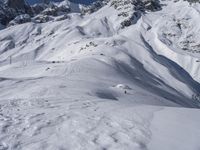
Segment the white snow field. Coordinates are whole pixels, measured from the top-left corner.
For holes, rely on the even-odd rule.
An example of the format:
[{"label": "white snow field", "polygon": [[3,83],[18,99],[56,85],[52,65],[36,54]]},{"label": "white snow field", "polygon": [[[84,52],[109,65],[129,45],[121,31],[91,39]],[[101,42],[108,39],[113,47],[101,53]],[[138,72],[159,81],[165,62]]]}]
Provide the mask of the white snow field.
[{"label": "white snow field", "polygon": [[[69,14],[68,19],[61,21],[52,21],[40,24],[34,23],[27,23],[10,27],[0,31],[0,150],[200,150],[200,51],[199,43],[200,27],[200,4],[190,4],[185,1],[176,1],[167,0],[161,1],[162,9],[158,11],[142,13],[136,17],[132,25],[121,29],[120,25],[124,18],[117,15],[122,11],[129,11],[133,13],[130,6],[128,10],[123,7],[117,10],[110,6],[110,2],[95,13],[81,16],[78,12]],[[188,44],[182,45],[187,40]]]}]

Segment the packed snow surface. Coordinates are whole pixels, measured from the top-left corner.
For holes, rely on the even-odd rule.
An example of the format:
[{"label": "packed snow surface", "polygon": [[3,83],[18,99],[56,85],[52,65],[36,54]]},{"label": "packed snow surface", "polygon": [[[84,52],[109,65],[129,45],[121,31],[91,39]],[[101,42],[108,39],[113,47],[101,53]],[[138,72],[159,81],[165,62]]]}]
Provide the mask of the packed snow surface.
[{"label": "packed snow surface", "polygon": [[[120,6],[116,9],[110,5],[112,1],[93,14],[82,15],[78,13],[71,13],[67,19],[60,21],[52,21],[45,23],[27,23],[6,28],[0,31],[0,150],[162,150],[200,150],[200,145],[200,55],[199,41],[200,29],[199,19],[200,15],[200,4],[190,4],[185,1],[161,1],[162,10],[137,14],[130,6]],[[121,27],[122,23],[130,18],[131,13],[135,14],[131,26]],[[124,17],[120,16],[124,11],[129,15]]]}]

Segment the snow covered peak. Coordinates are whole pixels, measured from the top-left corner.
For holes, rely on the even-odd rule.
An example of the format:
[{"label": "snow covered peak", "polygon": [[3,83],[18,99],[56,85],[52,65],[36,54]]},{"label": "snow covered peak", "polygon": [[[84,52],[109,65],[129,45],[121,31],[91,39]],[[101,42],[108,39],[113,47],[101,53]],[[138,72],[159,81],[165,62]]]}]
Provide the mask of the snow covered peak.
[{"label": "snow covered peak", "polygon": [[141,16],[141,15],[145,13],[145,11],[157,11],[161,9],[161,7],[159,1],[149,0],[144,1],[126,0],[105,0],[103,1],[98,1],[89,6],[86,6],[82,8],[83,15],[84,14],[90,14],[99,10],[98,14],[102,17],[108,18],[109,22],[112,22],[113,26],[113,27],[116,31],[122,28],[124,28],[136,23]]},{"label": "snow covered peak", "polygon": [[105,6],[116,9],[114,10],[116,11],[112,13],[113,17],[120,20],[121,25],[117,25],[117,26],[121,26],[123,28],[130,25],[135,23],[140,15],[141,15],[141,11],[150,10],[158,10],[158,8],[160,8],[159,2],[151,0],[145,1],[123,0],[112,0],[96,1],[93,3],[89,5],[82,5],[78,3],[74,3],[68,0],[56,3],[53,2],[49,3],[40,3],[30,6],[26,4],[24,0],[19,1],[11,0],[5,1],[7,2],[1,4],[2,6],[1,5],[0,23],[5,26],[9,25],[8,26],[27,22],[27,19],[23,21],[17,21],[20,15],[26,15],[28,14],[31,18],[32,16],[32,21],[34,21],[36,17],[37,18],[36,22],[46,22],[52,20],[54,20],[54,17],[69,13],[69,12],[73,12],[80,13],[83,15],[88,14],[90,14],[97,11],[103,7]]}]

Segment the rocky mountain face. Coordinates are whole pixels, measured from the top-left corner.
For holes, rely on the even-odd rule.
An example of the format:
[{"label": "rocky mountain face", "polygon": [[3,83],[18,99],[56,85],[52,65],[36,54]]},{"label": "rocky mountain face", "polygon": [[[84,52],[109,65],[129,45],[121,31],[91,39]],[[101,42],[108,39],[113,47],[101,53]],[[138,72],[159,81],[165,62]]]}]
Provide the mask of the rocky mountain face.
[{"label": "rocky mountain face", "polygon": [[3,26],[7,26],[9,22],[17,16],[19,15],[26,14],[32,15],[32,11],[30,6],[26,4],[24,0],[9,0],[5,1],[2,1],[0,4],[0,24],[5,25]]},{"label": "rocky mountain face", "polygon": [[[4,1],[0,1],[0,24],[6,26],[14,25],[16,24],[20,24],[32,21],[35,21],[34,17],[36,18],[36,22],[40,23],[42,22],[43,23],[54,19],[52,18],[55,17],[68,14],[71,10],[70,5],[71,1],[70,3],[68,0],[56,4],[52,2],[50,4],[48,0],[45,0],[41,3],[30,6],[26,4],[24,0],[8,0]],[[135,22],[135,18],[138,18],[141,14],[142,13],[146,11],[156,11],[161,9],[160,3],[159,0],[98,0],[89,5],[83,5],[77,6],[75,7],[79,7],[81,14],[86,15],[86,14],[90,14],[96,11],[97,11],[104,6],[108,4],[119,12],[118,15],[119,16],[126,18],[121,24],[122,28],[130,25]],[[195,1],[187,0],[191,3],[198,2],[196,1]],[[66,16],[62,17],[60,18],[66,18]]]},{"label": "rocky mountain face", "polygon": [[[59,3],[49,3],[49,1],[42,1],[45,3],[41,3],[30,6],[26,4],[24,0],[8,0],[4,1],[0,1],[0,30],[6,27],[29,22],[40,23],[44,23],[50,21],[58,21],[70,18],[69,13],[74,11],[79,12],[83,16],[91,14],[97,11],[106,5],[110,9],[114,9],[116,13],[111,18],[117,18],[118,21],[115,23],[118,28],[124,28],[136,23],[139,18],[146,12],[151,11],[151,12],[161,10],[161,6],[159,0],[102,0],[104,1],[99,0],[89,5],[82,5],[74,4],[67,0]],[[192,32],[184,38],[181,38],[182,35],[187,32],[187,24],[189,24],[187,17],[180,18],[175,18],[172,22],[176,27],[176,28],[167,26],[167,30],[164,30],[162,35],[167,39],[169,44],[171,43],[168,41],[178,41],[176,45],[182,49],[186,51],[194,52],[199,54],[199,42],[191,39],[198,39],[193,36],[198,37],[195,32]],[[191,5],[197,1],[188,0]],[[196,25],[194,23],[192,26]]]},{"label": "rocky mountain face", "polygon": [[[50,20],[51,16],[56,16],[61,15],[70,11],[70,9],[67,2],[65,3],[60,4],[59,6],[53,3],[51,3],[49,4],[46,0],[45,2],[40,4],[36,4],[32,6],[30,6],[27,4],[26,4],[24,0],[6,0],[8,1],[1,2],[0,5],[0,24],[5,26],[9,26],[17,24],[20,24],[32,21],[41,22],[46,22]],[[34,17],[38,18],[35,20]],[[40,18],[40,21],[37,19]],[[36,16],[39,15],[41,16]]]},{"label": "rocky mountain face", "polygon": [[6,2],[7,6],[14,9],[21,10],[25,9],[25,7],[26,5],[24,0],[7,0]]},{"label": "rocky mountain face", "polygon": [[[49,3],[45,0],[44,3],[36,4],[32,6],[27,5],[24,0],[8,0],[4,2],[1,2],[0,7],[0,24],[7,26],[29,22],[31,21],[39,23],[43,23],[52,20],[54,20],[54,17],[66,18],[66,16],[73,8],[73,6],[71,8],[71,2],[67,1],[64,1],[58,4],[54,3]],[[90,14],[98,10],[104,6],[109,3],[110,6],[119,11],[118,15],[126,18],[121,24],[122,27],[128,26],[132,24],[134,22],[134,18],[138,18],[138,17],[142,11],[143,12],[146,10],[154,11],[160,9],[159,2],[160,1],[154,0],[143,1],[133,0],[108,0],[100,1],[100,0],[95,2],[90,5],[84,5],[80,6],[80,8],[77,3],[72,5],[77,5],[76,7],[79,7],[79,8],[82,15]]]}]

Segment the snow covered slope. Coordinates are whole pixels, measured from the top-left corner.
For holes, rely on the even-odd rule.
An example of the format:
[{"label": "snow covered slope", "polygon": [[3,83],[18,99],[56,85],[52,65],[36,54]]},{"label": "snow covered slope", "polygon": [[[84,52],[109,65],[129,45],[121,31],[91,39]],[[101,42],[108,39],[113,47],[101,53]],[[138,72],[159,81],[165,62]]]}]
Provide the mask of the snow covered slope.
[{"label": "snow covered slope", "polygon": [[[200,146],[198,140],[200,136],[200,122],[199,118],[200,96],[200,57],[198,53],[198,38],[200,26],[197,22],[200,15],[200,4],[190,4],[184,1],[163,1],[155,3],[146,1],[135,2],[127,0],[112,0],[104,3],[105,5],[96,12],[84,15],[77,12],[69,13],[65,19],[54,19],[46,23],[37,23],[31,22],[6,28],[0,31],[0,150],[44,150],[69,150],[103,150],[107,149],[116,150],[158,150],[163,149],[170,150],[174,149],[179,150],[198,150]],[[182,44],[187,40],[193,40],[186,45],[187,51]],[[193,38],[186,39],[190,34]]]}]

